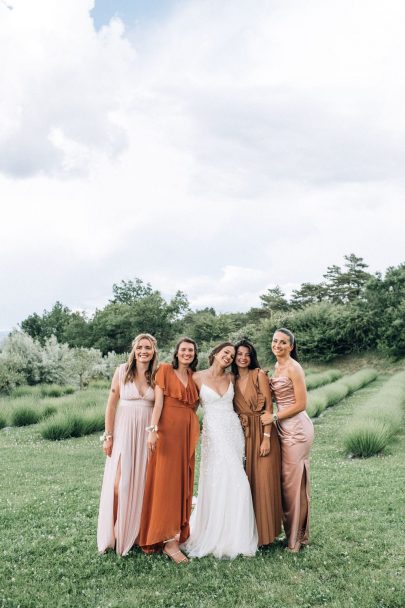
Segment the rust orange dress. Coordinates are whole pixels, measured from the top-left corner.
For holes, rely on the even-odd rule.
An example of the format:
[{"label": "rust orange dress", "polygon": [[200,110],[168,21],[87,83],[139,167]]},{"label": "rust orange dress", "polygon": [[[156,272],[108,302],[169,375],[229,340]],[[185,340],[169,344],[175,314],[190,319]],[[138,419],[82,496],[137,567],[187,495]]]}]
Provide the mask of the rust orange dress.
[{"label": "rust orange dress", "polygon": [[265,412],[265,397],[260,390],[258,377],[261,370],[257,368],[249,371],[245,394],[240,390],[238,381],[235,386],[234,409],[238,413],[245,436],[246,473],[248,477],[251,489],[258,532],[258,545],[267,545],[272,543],[281,531],[282,514],[281,493],[281,460],[279,439],[275,425],[271,424],[270,439],[270,453],[266,456],[260,456],[259,452],[261,443],[263,439],[263,427],[259,416]]},{"label": "rust orange dress", "polygon": [[192,373],[189,369],[187,388],[183,385],[170,364],[162,363],[157,372],[155,381],[165,394],[159,425],[157,446],[148,463],[139,537],[139,544],[146,553],[162,549],[163,542],[173,538],[180,532],[180,543],[184,542],[190,535],[189,522],[191,512],[194,480],[195,452],[199,436],[199,422],[195,410],[199,397],[197,387],[192,378]]}]

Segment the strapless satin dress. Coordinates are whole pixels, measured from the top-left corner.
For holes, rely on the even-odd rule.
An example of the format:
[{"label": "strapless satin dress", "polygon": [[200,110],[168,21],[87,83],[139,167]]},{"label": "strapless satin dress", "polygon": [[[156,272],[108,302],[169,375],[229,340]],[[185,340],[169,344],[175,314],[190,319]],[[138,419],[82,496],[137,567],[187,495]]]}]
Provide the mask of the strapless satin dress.
[{"label": "strapless satin dress", "polygon": [[[284,527],[288,541],[288,547],[293,548],[298,541],[302,544],[307,544],[309,539],[310,493],[309,455],[314,436],[314,428],[312,422],[307,413],[303,411],[289,418],[279,421],[277,425],[280,440],[282,455],[281,478],[282,486],[283,520]],[[295,403],[295,397],[293,383],[290,378],[283,376],[270,378],[270,385],[276,400],[277,407],[280,412]],[[307,518],[303,529],[299,529],[301,505],[301,485],[303,481],[305,485],[307,505]]]}]

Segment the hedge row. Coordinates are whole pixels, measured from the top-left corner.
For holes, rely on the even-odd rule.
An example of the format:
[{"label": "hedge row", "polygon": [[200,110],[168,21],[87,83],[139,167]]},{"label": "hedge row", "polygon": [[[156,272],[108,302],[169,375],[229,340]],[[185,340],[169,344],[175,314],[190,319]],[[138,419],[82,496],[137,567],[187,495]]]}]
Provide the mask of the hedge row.
[{"label": "hedge row", "polygon": [[383,451],[401,427],[403,415],[403,406],[405,402],[405,371],[401,371],[392,376],[374,396],[355,411],[344,434],[343,441],[347,453],[359,457],[369,457]]},{"label": "hedge row", "polygon": [[342,372],[336,369],[331,369],[324,372],[316,373],[307,373],[306,378],[306,385],[308,390],[312,390],[316,388],[330,383],[342,377]]},{"label": "hedge row", "polygon": [[329,384],[316,389],[309,392],[308,397],[307,412],[310,417],[317,417],[327,408],[334,405],[349,395],[375,380],[377,376],[377,372],[373,369],[365,368],[351,375],[345,376],[338,380]]},{"label": "hedge row", "polygon": [[60,412],[42,425],[41,432],[42,437],[49,440],[61,440],[88,435],[95,432],[104,430],[104,409],[97,407],[82,412],[66,409]]}]

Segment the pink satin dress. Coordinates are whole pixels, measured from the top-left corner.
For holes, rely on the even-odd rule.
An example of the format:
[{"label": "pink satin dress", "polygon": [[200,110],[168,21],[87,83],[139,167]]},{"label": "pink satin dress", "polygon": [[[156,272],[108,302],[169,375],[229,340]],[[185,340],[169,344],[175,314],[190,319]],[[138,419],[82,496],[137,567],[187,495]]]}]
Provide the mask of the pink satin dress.
[{"label": "pink satin dress", "polygon": [[[289,547],[293,549],[297,542],[307,545],[309,537],[310,493],[309,454],[314,436],[314,430],[312,422],[307,413],[303,411],[289,418],[281,420],[277,424],[281,447],[282,458],[281,471],[281,477],[283,512],[283,522]],[[274,395],[279,412],[296,403],[292,379],[284,376],[270,378],[270,385]],[[307,506],[307,518],[303,529],[299,529],[301,502],[301,486],[304,480]]]}]

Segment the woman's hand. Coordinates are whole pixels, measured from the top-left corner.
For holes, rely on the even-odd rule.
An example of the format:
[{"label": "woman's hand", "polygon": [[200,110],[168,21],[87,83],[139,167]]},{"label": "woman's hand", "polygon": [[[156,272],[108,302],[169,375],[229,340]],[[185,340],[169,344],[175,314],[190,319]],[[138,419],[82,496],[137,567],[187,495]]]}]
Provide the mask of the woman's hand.
[{"label": "woman's hand", "polygon": [[152,453],[155,451],[158,438],[159,438],[158,433],[155,431],[150,431],[148,435],[147,444],[148,450]]},{"label": "woman's hand", "polygon": [[104,441],[102,445],[104,453],[106,456],[111,457],[113,444],[113,439],[112,437],[105,440]]},{"label": "woman's hand", "polygon": [[266,437],[264,437],[261,443],[260,448],[260,452],[259,450],[260,456],[267,456],[270,452],[270,438]]},{"label": "woman's hand", "polygon": [[260,416],[263,427],[264,426],[268,425],[273,423],[273,413],[271,412],[265,412]]}]

